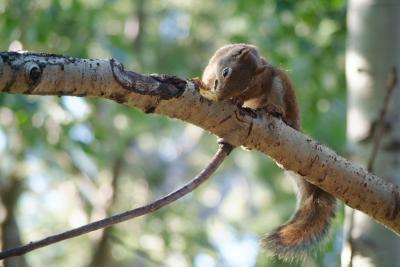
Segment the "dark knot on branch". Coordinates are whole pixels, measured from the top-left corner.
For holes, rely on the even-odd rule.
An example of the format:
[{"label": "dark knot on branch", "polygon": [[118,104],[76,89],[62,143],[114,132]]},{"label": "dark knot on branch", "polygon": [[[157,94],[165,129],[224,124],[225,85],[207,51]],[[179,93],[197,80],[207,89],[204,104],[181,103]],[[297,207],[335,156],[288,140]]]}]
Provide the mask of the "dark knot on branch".
[{"label": "dark knot on branch", "polygon": [[155,95],[161,97],[159,98],[165,100],[173,98],[178,97],[184,92],[187,82],[175,76],[153,74],[149,76],[140,74],[130,71],[125,71],[124,66],[119,62],[111,58],[110,63],[111,67],[114,78],[122,87],[128,90],[139,94],[146,95]]}]

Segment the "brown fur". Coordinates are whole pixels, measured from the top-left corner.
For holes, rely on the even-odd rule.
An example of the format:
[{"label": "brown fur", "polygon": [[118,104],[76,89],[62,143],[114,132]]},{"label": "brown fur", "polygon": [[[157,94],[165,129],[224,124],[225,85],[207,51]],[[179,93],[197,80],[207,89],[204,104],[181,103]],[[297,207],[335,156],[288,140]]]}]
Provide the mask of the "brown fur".
[{"label": "brown fur", "polygon": [[296,259],[303,259],[312,250],[316,248],[319,243],[327,234],[330,228],[331,220],[335,216],[336,206],[335,198],[317,187],[307,182],[299,176],[299,183],[303,183],[307,190],[299,190],[299,198],[298,209],[292,218],[285,224],[279,227],[262,240],[263,246],[273,255],[283,260],[290,261]]}]

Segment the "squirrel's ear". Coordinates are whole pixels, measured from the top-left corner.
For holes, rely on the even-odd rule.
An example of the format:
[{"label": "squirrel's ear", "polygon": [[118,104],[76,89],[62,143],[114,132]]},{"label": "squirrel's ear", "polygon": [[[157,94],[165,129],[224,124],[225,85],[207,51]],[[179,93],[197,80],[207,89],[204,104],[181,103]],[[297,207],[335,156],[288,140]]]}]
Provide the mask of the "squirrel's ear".
[{"label": "squirrel's ear", "polygon": [[240,59],[244,59],[248,57],[252,49],[251,47],[245,47],[243,48],[239,51],[239,53],[238,58]]}]

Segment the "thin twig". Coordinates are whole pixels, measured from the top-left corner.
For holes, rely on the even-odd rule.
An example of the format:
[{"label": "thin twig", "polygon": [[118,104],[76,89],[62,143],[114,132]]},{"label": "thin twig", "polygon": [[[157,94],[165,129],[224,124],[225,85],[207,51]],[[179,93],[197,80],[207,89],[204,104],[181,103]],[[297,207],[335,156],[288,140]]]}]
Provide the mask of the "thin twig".
[{"label": "thin twig", "polygon": [[378,152],[384,131],[386,119],[386,115],[389,105],[390,100],[397,83],[397,78],[396,67],[393,67],[389,74],[386,87],[387,87],[387,91],[385,97],[382,109],[381,109],[380,113],[375,130],[373,134],[373,144],[371,154],[367,166],[367,170],[372,173],[373,169],[373,165]]},{"label": "thin twig", "polygon": [[79,227],[56,235],[50,236],[41,240],[30,243],[26,245],[10,249],[0,252],[0,259],[3,259],[24,254],[30,251],[46,246],[90,232],[110,226],[127,220],[153,212],[181,198],[195,189],[210,177],[222,163],[226,157],[232,150],[233,146],[224,143],[223,142],[209,164],[193,179],[185,185],[173,192],[147,205],[128,211]]},{"label": "thin twig", "polygon": [[[383,106],[380,112],[379,117],[376,123],[372,133],[373,142],[370,156],[368,160],[367,169],[369,172],[373,172],[373,166],[380,147],[380,145],[384,132],[386,121],[386,116],[389,105],[390,100],[395,88],[397,84],[397,72],[396,67],[393,67],[389,73],[386,85],[386,94],[384,99]],[[355,211],[356,210],[352,209],[350,214],[349,231],[349,236],[348,241],[350,248],[350,252],[349,267],[353,267],[353,260],[355,251],[355,244],[354,240],[352,236],[352,231],[354,227],[354,221]]]}]

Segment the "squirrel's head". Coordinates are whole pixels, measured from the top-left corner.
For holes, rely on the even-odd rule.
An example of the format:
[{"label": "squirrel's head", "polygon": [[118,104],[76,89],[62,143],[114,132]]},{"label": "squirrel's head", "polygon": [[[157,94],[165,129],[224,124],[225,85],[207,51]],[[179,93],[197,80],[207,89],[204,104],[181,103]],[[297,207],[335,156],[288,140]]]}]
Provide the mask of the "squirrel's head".
[{"label": "squirrel's head", "polygon": [[264,66],[263,62],[255,46],[244,44],[230,44],[218,49],[209,62],[209,63],[204,71],[202,79],[210,90],[207,94],[207,97],[217,101],[227,100],[233,97],[241,95],[251,84],[252,81]]}]

